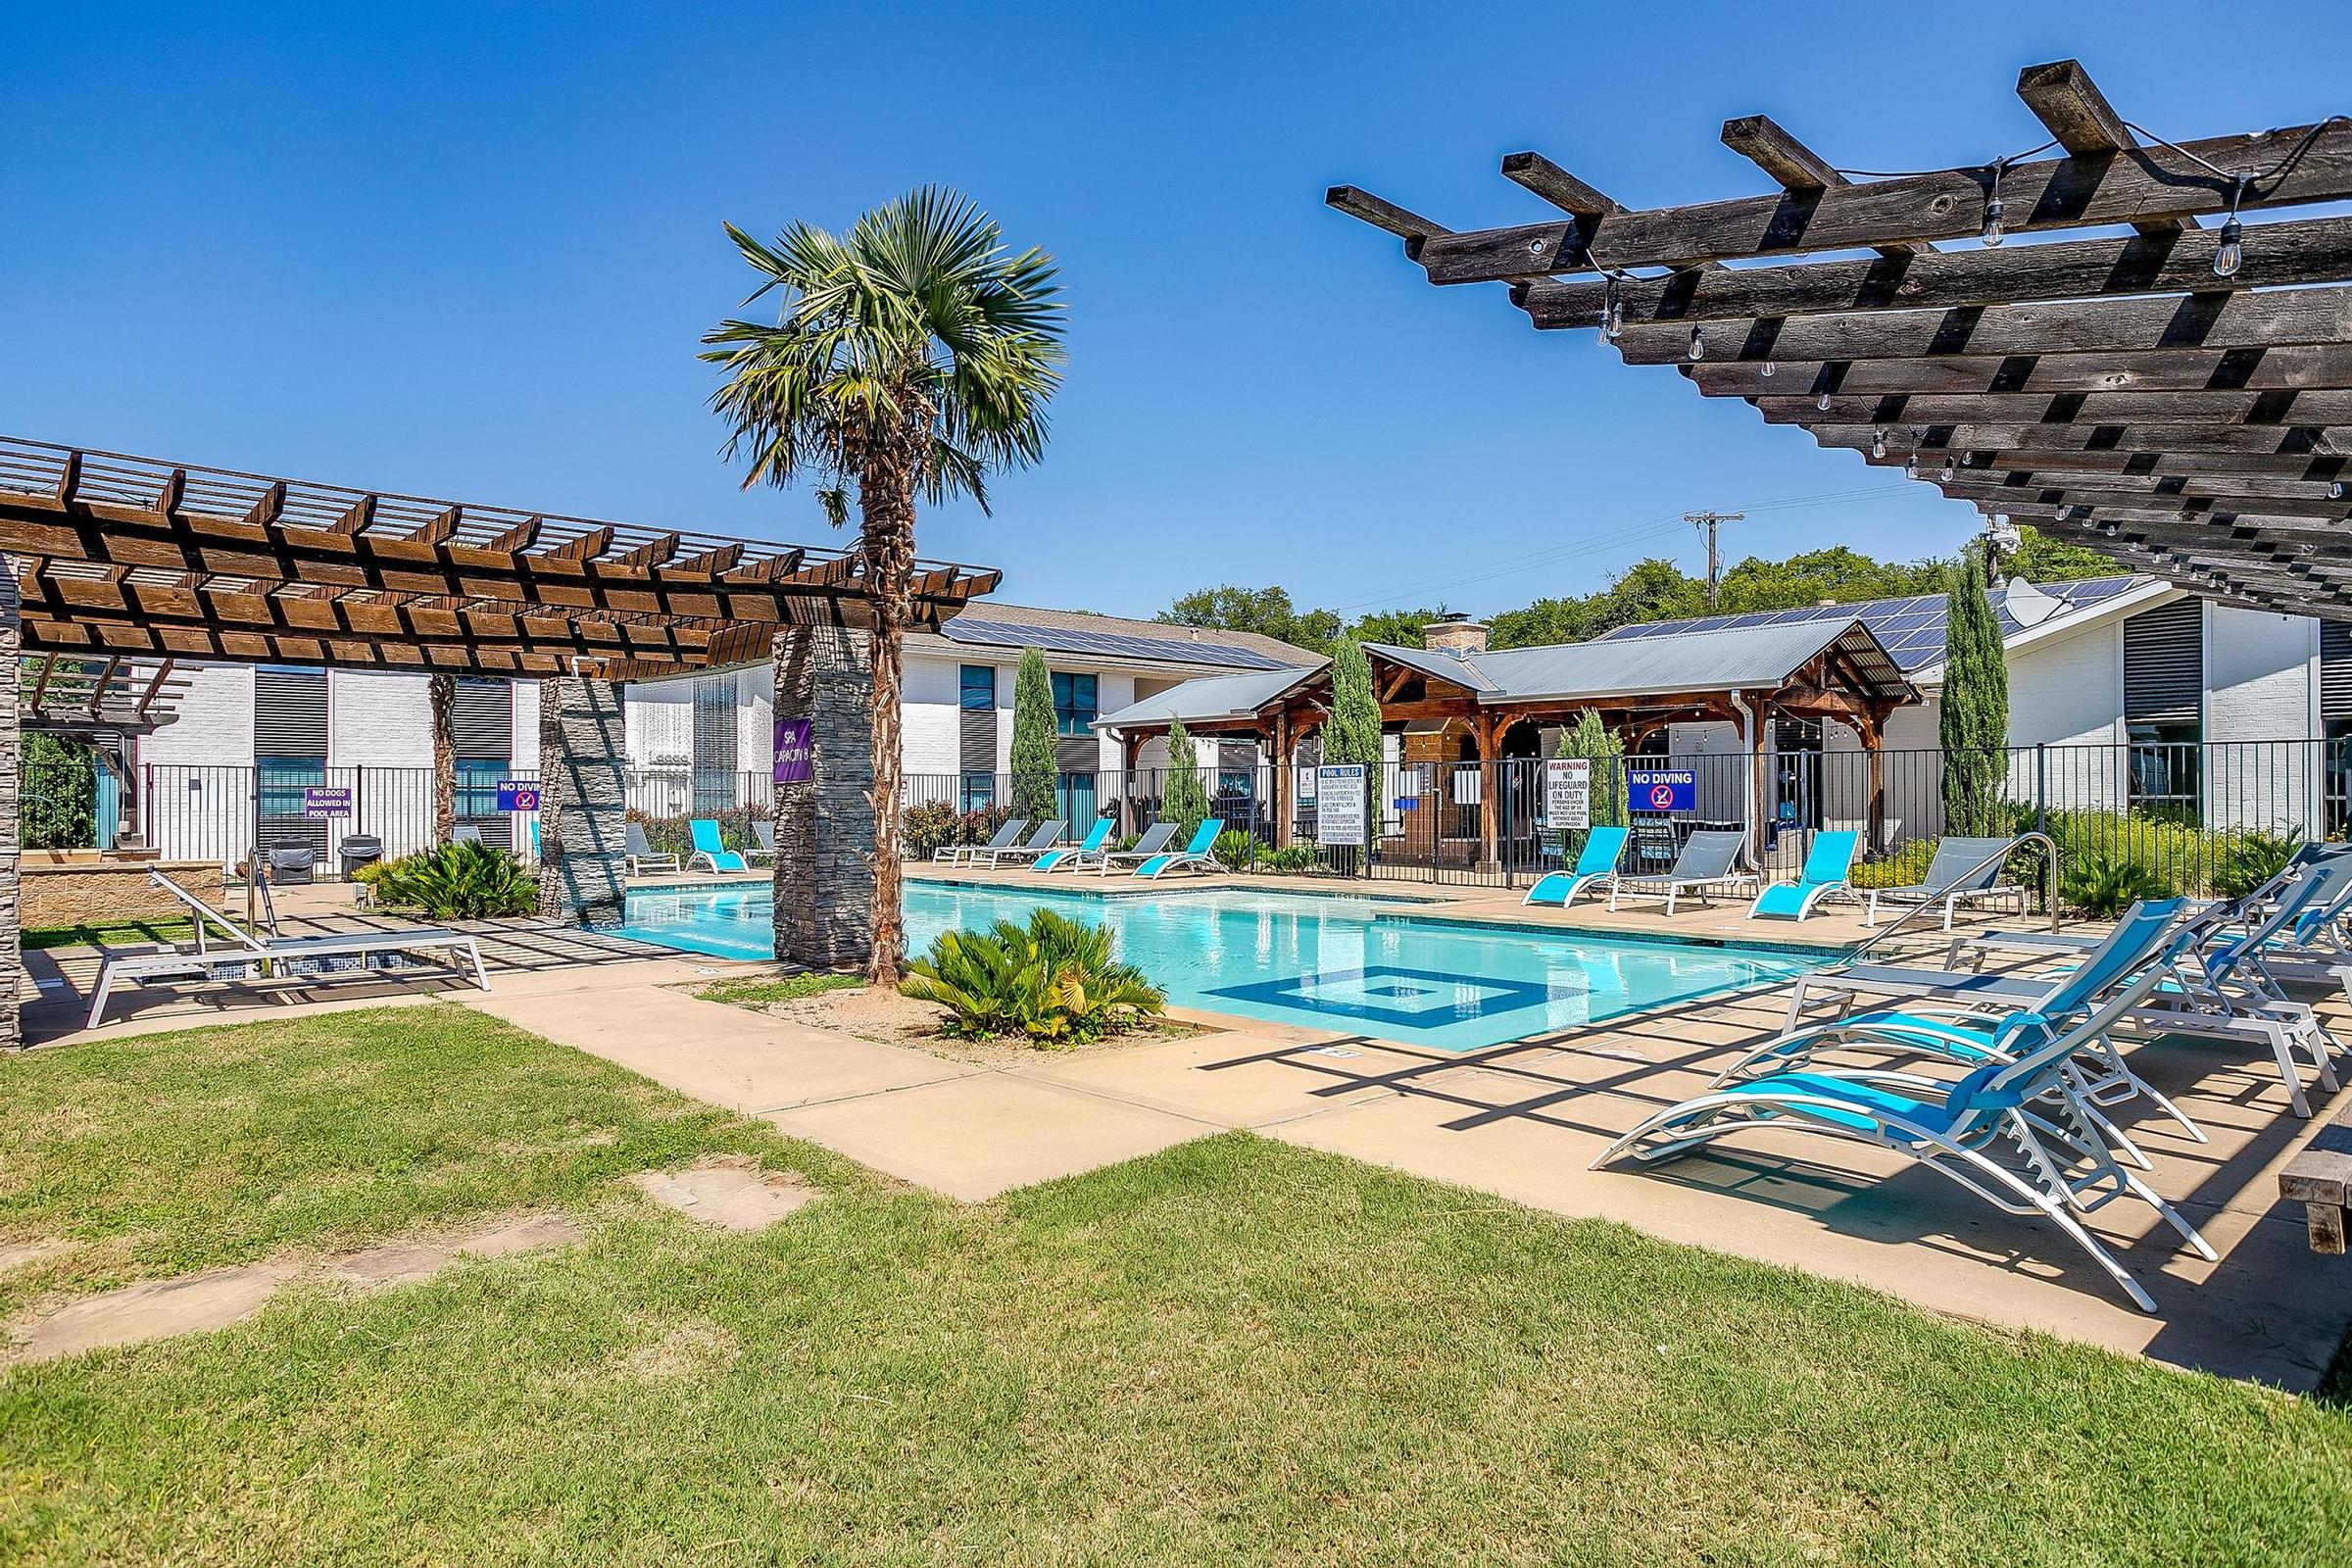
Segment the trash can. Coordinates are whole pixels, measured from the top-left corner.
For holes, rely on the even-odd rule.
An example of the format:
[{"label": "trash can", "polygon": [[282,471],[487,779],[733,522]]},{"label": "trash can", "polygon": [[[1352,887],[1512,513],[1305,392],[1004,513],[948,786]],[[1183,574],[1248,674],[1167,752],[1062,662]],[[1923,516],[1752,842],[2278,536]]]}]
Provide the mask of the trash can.
[{"label": "trash can", "polygon": [[278,840],[271,845],[267,856],[268,874],[272,883],[284,886],[308,884],[313,880],[318,858],[317,851],[311,844],[300,840]]},{"label": "trash can", "polygon": [[340,842],[339,857],[341,873],[347,880],[360,868],[379,861],[383,857],[383,844],[375,835],[346,835]]}]

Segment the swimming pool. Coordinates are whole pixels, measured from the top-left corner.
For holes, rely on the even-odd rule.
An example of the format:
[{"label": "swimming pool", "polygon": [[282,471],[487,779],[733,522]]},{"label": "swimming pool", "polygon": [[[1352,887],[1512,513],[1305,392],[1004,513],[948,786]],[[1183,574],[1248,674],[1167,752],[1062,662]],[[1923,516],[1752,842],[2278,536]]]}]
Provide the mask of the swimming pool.
[{"label": "swimming pool", "polygon": [[[909,952],[919,954],[944,930],[982,927],[1041,905],[1114,930],[1118,954],[1166,990],[1172,1004],[1270,1021],[1333,1029],[1437,1049],[1467,1050],[1758,984],[1788,980],[1828,959],[1781,950],[1489,928],[1416,917],[1392,901],[1240,890],[1116,897],[910,882],[905,891]],[[688,951],[748,959],[772,956],[771,890],[762,884],[728,888],[631,893],[623,934]]]}]

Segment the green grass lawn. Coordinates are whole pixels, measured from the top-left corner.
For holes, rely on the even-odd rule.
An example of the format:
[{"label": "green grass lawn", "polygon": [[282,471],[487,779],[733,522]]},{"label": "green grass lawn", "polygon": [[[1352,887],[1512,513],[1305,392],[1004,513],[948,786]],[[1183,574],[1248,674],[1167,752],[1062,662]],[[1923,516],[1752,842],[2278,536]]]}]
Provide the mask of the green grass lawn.
[{"label": "green grass lawn", "polygon": [[769,1003],[794,1001],[837,991],[859,989],[866,983],[861,975],[819,972],[810,972],[766,978],[717,981],[705,985],[694,993],[700,1000],[755,1006]]},{"label": "green grass lawn", "polygon": [[27,951],[69,947],[132,947],[180,943],[194,940],[194,925],[187,917],[149,917],[105,923],[30,928],[21,933],[21,946]]},{"label": "green grass lawn", "polygon": [[[2040,1340],[1998,1337],[1847,1288],[1234,1134],[970,1208],[863,1178],[835,1160],[450,1005],[190,1033],[0,1062],[0,1234],[142,1237],[99,1273],[173,1268],[518,1203],[563,1203],[594,1217],[587,1244],[368,1297],[297,1294],[230,1331],[0,1373],[0,1560],[12,1562],[901,1562],[1192,1564],[1518,1562],[2340,1563],[2352,1535],[2352,1418],[2329,1406]],[[806,1173],[829,1195],[763,1235],[720,1235],[616,1196],[616,1173],[709,1148],[742,1149]]]}]

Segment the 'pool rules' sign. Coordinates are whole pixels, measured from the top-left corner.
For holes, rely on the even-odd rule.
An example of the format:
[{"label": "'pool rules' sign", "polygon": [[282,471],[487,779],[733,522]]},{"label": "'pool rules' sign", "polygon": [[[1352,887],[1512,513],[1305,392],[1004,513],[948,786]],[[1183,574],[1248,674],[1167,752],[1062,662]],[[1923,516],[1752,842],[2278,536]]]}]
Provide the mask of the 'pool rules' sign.
[{"label": "'pool rules' sign", "polygon": [[1322,765],[1317,768],[1316,795],[1316,843],[1323,846],[1363,846],[1367,837],[1366,806],[1368,797],[1366,764]]},{"label": "'pool rules' sign", "polygon": [[1553,759],[1544,762],[1544,813],[1548,827],[1555,829],[1585,829],[1591,826],[1591,760],[1587,759]]}]

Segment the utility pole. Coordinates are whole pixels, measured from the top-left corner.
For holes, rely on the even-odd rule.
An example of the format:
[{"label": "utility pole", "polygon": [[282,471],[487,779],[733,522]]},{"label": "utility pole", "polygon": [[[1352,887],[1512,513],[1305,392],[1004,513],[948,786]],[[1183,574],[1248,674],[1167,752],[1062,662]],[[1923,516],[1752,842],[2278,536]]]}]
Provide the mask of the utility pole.
[{"label": "utility pole", "polygon": [[1717,538],[1718,525],[1724,522],[1743,520],[1743,513],[1722,514],[1708,511],[1684,514],[1685,520],[1704,529],[1707,543],[1706,588],[1708,609],[1711,612],[1717,609],[1719,573]]}]

